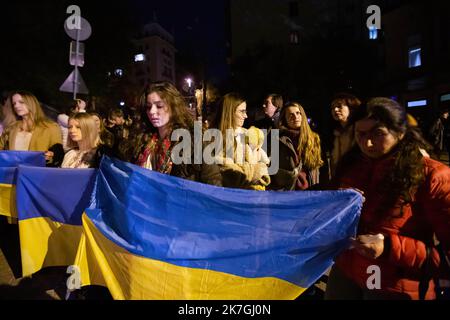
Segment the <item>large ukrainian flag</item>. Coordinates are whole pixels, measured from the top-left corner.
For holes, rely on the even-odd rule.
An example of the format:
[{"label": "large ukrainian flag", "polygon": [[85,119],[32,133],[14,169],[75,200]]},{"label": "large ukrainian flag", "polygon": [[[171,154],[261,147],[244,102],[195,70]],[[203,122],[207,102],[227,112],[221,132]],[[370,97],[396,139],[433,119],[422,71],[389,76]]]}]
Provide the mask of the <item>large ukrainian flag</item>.
[{"label": "large ukrainian flag", "polygon": [[81,221],[81,215],[89,205],[95,179],[96,169],[75,169],[43,168],[19,166],[17,178],[17,204],[22,265],[22,271],[24,276],[34,273],[45,267],[52,266],[64,266],[73,265],[82,232]]},{"label": "large ukrainian flag", "polygon": [[16,181],[16,173],[18,165],[26,165],[44,167],[45,165],[45,158],[43,152],[8,151],[0,151],[0,215],[2,215],[11,218],[17,218],[16,201],[15,195],[16,191],[15,187]]},{"label": "large ukrainian flag", "polygon": [[150,171],[116,160],[104,158],[97,178],[92,205],[83,216],[83,234],[77,257],[77,264],[80,268],[83,285],[94,284],[107,286],[115,299],[294,299],[315,282],[332,264],[333,258],[347,246],[349,237],[355,235],[362,202],[362,196],[354,191],[298,192],[263,192],[215,187],[169,176]]}]

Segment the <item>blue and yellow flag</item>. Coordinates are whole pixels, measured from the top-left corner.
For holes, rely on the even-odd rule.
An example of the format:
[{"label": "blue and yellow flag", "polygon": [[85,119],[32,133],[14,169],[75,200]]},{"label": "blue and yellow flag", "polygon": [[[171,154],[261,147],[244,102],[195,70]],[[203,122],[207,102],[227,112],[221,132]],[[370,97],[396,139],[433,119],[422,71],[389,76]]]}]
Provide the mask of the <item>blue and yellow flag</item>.
[{"label": "blue and yellow flag", "polygon": [[115,299],[294,299],[315,282],[333,264],[333,258],[347,246],[349,237],[355,235],[362,202],[361,194],[350,190],[314,192],[267,192],[222,188],[189,181],[151,171],[117,160],[104,158],[98,174],[91,206],[83,216],[83,232],[76,263],[81,270],[82,285],[94,284],[107,286]]},{"label": "blue and yellow flag", "polygon": [[89,204],[95,181],[96,169],[68,169],[31,167],[19,166],[17,177],[17,207],[19,222],[19,229],[23,276],[27,276],[38,271],[43,267],[72,265],[75,259],[82,231],[81,222],[82,213]]},{"label": "blue and yellow flag", "polygon": [[19,165],[26,165],[31,166],[44,167],[46,163],[45,164],[45,159],[44,152],[24,151],[0,151],[0,167],[16,167]]},{"label": "blue and yellow flag", "polygon": [[18,165],[24,165],[44,167],[45,165],[45,158],[43,152],[8,151],[0,151],[0,215],[6,216],[12,218],[17,218],[16,202],[15,197],[16,172]]}]

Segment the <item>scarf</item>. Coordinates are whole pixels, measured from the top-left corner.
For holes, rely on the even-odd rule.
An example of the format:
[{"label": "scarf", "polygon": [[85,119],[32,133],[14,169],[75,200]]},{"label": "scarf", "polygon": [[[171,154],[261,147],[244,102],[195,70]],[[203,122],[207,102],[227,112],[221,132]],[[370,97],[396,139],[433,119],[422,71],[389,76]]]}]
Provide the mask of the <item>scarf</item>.
[{"label": "scarf", "polygon": [[158,134],[154,133],[150,138],[149,141],[139,156],[136,164],[142,167],[160,172],[161,173],[170,174],[173,164],[171,158],[171,141],[167,137],[160,141]]}]

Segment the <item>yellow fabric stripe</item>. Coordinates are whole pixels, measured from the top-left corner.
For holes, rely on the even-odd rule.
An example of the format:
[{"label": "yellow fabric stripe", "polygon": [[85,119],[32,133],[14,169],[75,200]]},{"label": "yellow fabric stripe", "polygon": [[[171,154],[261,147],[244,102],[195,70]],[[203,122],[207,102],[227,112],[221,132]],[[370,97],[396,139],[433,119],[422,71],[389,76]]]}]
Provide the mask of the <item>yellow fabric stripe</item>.
[{"label": "yellow fabric stripe", "polygon": [[115,299],[176,299],[180,300],[209,299],[217,300],[228,299],[252,300],[257,299],[293,299],[300,295],[305,289],[280,279],[274,278],[246,278],[215,271],[182,267],[159,261],[146,258],[132,254],[115,244],[104,236],[84,213],[83,218],[83,227],[84,233],[81,240],[76,263],[80,269],[82,281],[82,285],[94,284],[107,286]]},{"label": "yellow fabric stripe", "polygon": [[82,232],[82,226],[77,226],[64,224],[52,221],[51,219],[42,217],[23,220],[19,220],[19,230],[21,251],[22,267],[23,277],[34,273],[45,267],[54,266],[64,266],[72,265],[75,259]]},{"label": "yellow fabric stripe", "polygon": [[0,184],[0,215],[3,215],[9,217],[17,218],[16,201],[16,189],[15,185],[7,184]]}]

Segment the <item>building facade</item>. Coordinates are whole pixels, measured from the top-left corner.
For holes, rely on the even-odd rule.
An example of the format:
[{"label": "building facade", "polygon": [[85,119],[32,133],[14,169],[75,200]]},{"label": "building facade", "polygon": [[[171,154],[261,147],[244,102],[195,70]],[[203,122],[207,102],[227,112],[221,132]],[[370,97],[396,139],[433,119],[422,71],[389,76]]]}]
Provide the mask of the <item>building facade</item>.
[{"label": "building facade", "polygon": [[144,26],[142,33],[139,38],[134,41],[136,52],[134,58],[134,62],[131,69],[130,77],[137,86],[144,87],[152,82],[159,81],[168,81],[175,84],[175,58],[176,50],[174,44],[174,39],[172,35],[156,22],[154,22]]},{"label": "building facade", "polygon": [[450,104],[450,3],[446,1],[428,1],[422,0],[402,5],[382,15],[382,28],[384,35],[384,57],[385,67],[379,72],[379,80],[385,91],[396,98],[407,107],[408,112],[419,118],[421,124],[427,127],[441,109],[448,108]]}]

